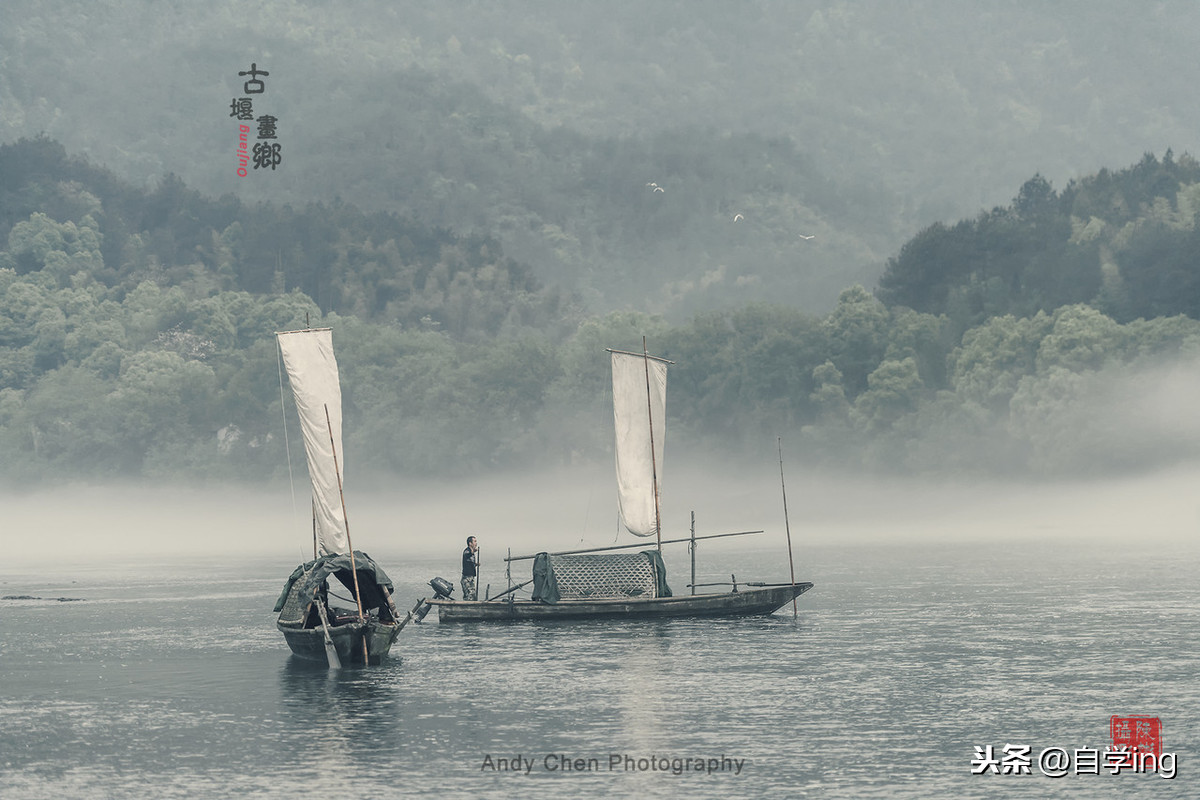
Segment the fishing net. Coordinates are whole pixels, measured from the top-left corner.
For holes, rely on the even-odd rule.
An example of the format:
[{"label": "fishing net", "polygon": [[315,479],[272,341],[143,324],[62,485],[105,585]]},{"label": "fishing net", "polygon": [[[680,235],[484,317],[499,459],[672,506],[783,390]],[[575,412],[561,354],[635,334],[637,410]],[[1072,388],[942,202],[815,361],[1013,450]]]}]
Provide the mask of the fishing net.
[{"label": "fishing net", "polygon": [[552,603],[560,600],[647,598],[672,595],[665,582],[665,569],[656,550],[636,553],[610,554],[588,554],[553,556],[539,553],[534,568],[535,585],[533,599]]}]

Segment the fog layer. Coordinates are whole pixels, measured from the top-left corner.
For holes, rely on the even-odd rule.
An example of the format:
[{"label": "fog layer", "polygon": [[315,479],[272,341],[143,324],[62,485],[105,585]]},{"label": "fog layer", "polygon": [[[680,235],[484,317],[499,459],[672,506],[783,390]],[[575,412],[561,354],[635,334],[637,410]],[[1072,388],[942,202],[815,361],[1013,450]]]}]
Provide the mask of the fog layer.
[{"label": "fog layer", "polygon": [[[1136,477],[1046,483],[962,482],[870,478],[796,471],[785,474],[793,546],[802,557],[805,546],[843,544],[1012,541],[1014,548],[1037,541],[1059,540],[1082,551],[1138,542],[1164,553],[1195,543],[1200,525],[1200,466],[1194,465]],[[260,491],[225,488],[148,490],[127,486],[65,488],[4,497],[7,557],[10,564],[158,559],[276,558],[291,565],[312,555],[306,487],[298,487],[295,505],[287,485]],[[632,537],[617,532],[614,480],[609,465],[593,465],[550,473],[513,475],[463,482],[397,483],[392,490],[357,492],[348,486],[346,499],[354,547],[393,560],[444,554],[452,565],[466,535],[478,535],[490,560],[497,565],[510,548],[516,554],[632,543]],[[784,548],[785,525],[778,461],[766,458],[759,467],[730,473],[721,465],[690,465],[666,474],[662,496],[665,539],[689,536],[690,512],[695,511],[697,535],[762,529],[763,535],[707,542],[705,550]]]}]

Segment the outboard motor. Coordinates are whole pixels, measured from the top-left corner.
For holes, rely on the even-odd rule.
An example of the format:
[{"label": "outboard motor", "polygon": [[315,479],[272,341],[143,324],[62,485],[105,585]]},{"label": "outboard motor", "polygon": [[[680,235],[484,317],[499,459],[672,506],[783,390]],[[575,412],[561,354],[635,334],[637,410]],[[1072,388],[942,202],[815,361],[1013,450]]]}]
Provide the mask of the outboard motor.
[{"label": "outboard motor", "polygon": [[452,599],[452,594],[454,590],[454,585],[449,581],[440,577],[436,577],[428,582],[435,594],[435,599]]},{"label": "outboard motor", "polygon": [[[452,596],[454,589],[454,585],[449,581],[440,577],[436,577],[428,582],[434,592],[434,599],[443,600],[453,599]],[[430,602],[425,602],[421,607],[414,615],[414,621],[419,623],[422,622],[433,606]]]}]

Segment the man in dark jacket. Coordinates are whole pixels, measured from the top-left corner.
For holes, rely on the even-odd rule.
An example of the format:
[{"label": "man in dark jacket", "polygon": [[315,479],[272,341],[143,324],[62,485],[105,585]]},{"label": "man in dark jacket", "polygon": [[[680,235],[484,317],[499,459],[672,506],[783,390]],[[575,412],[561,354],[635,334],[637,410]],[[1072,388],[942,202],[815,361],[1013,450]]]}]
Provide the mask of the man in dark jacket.
[{"label": "man in dark jacket", "polygon": [[473,601],[477,600],[477,580],[479,560],[477,537],[471,536],[466,539],[467,545],[462,554],[462,575],[461,582],[464,600]]}]

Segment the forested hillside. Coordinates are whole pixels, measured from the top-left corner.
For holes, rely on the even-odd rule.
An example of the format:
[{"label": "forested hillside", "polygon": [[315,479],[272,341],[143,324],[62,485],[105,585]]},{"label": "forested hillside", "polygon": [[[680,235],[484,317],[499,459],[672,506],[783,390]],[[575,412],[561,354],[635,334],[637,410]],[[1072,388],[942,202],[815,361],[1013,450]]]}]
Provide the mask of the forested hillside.
[{"label": "forested hillside", "polygon": [[[297,289],[326,310],[405,325],[441,328],[463,338],[529,326],[551,332],[568,305],[560,291],[543,290],[527,266],[502,256],[498,242],[485,236],[462,237],[384,212],[368,213],[340,201],[308,204],[301,209],[267,204],[247,205],[231,194],[214,201],[189,188],[175,175],[167,175],[152,192],[134,189],[108,171],[68,157],[62,145],[42,137],[0,147],[0,236],[9,242],[6,265],[24,274],[48,266],[62,284],[78,271],[122,295],[147,280],[198,297],[223,289],[280,294]],[[72,260],[56,262],[49,253],[66,252]]]},{"label": "forested hillside", "polygon": [[1161,161],[1149,153],[1135,166],[1115,172],[1106,170],[1070,183],[1058,194],[1044,177],[1036,176],[1024,184],[1013,203],[950,226],[938,222],[918,234],[891,259],[880,282],[879,296],[887,303],[950,316],[962,329],[1002,314],[1025,316],[1072,303],[1088,303],[1120,321],[1183,314],[1200,318],[1200,230],[1196,227],[1200,206],[1200,164],[1186,154],[1177,160],[1169,150]]},{"label": "forested hillside", "polygon": [[[274,0],[168,3],[145,0],[8,0],[0,10],[0,143],[45,134],[146,190],[170,174],[213,199],[234,191],[241,200],[302,209],[341,198],[370,214],[383,211],[464,237],[493,240],[542,282],[577,294],[592,312],[639,309],[681,322],[694,312],[768,300],[827,314],[845,285],[874,283],[886,259],[920,228],[1005,202],[1035,172],[1058,186],[1107,165],[1131,163],[1147,150],[1200,151],[1200,108],[1187,102],[1200,24],[1200,6],[1181,0],[997,5],[980,1],[926,0],[901,4],[827,0],[712,2],[402,2],[316,3]],[[284,161],[274,173],[236,177],[230,105],[251,62],[270,72],[265,98],[278,123]]]},{"label": "forested hillside", "polygon": [[1198,442],[1179,424],[1191,414],[1192,378],[1200,344],[1195,288],[1198,169],[1190,156],[1147,156],[1135,166],[1083,178],[1058,192],[1040,176],[1025,182],[1011,204],[953,225],[934,225],[899,249],[876,296],[859,285],[844,289],[831,311],[817,315],[787,304],[750,304],[675,320],[634,311],[590,314],[556,286],[541,284],[497,243],[336,201],[303,209],[207,198],[172,176],[150,191],[131,186],[43,137],[0,147],[0,379],[0,445],[6,482],[114,477],[259,480],[287,470],[278,366],[272,331],[310,324],[333,327],[345,389],[348,471],[364,474],[458,475],[603,457],[611,438],[605,347],[634,348],[648,335],[653,351],[673,360],[668,409],[672,459],[703,451],[760,454],[783,434],[803,460],[862,469],[1056,474],[1146,467],[1197,454]]}]

